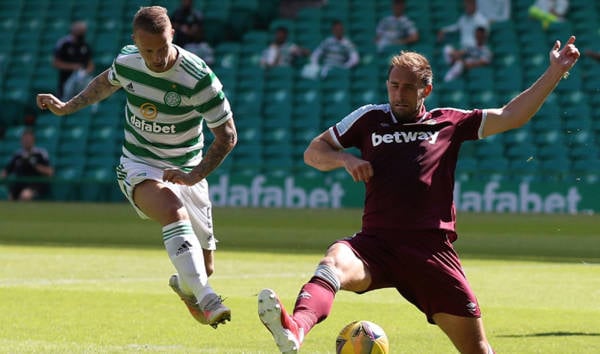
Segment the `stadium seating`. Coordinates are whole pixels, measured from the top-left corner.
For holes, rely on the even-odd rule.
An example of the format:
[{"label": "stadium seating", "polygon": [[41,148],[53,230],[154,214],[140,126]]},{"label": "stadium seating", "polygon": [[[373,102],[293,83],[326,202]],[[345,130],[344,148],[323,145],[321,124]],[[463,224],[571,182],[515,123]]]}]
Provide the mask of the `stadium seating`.
[{"label": "stadium seating", "polygon": [[[303,166],[302,154],[311,139],[361,105],[386,102],[385,81],[389,57],[399,48],[377,54],[373,41],[377,20],[390,13],[390,2],[386,0],[365,1],[357,0],[328,1],[325,6],[301,8],[294,18],[277,17],[280,0],[207,0],[194,3],[204,13],[206,36],[215,50],[215,62],[212,67],[224,86],[224,90],[233,107],[239,134],[239,144],[217,172],[233,171],[237,174],[251,176],[262,171],[279,177],[291,173],[314,177],[321,174]],[[441,56],[441,44],[436,42],[436,30],[461,15],[463,3],[443,0],[407,2],[407,13],[420,30],[421,41],[404,49],[419,51],[430,58],[435,75],[434,90],[426,102],[427,107],[487,108],[501,106],[534,81],[547,65],[549,47],[556,38],[565,41],[568,34],[575,33],[580,48],[597,48],[600,5],[583,0],[572,0],[566,22],[544,29],[526,16],[530,0],[513,0],[512,21],[492,23],[489,43],[495,58],[490,66],[468,71],[459,78],[447,83],[440,80],[448,69]],[[106,68],[122,46],[129,43],[131,16],[141,5],[158,4],[173,10],[181,3],[177,0],[64,1],[57,7],[50,0],[0,1],[0,101],[3,107],[0,122],[8,128],[0,143],[0,152],[4,158],[18,145],[18,131],[24,123],[22,117],[32,110],[34,93],[54,90],[58,78],[51,65],[51,55],[55,41],[67,33],[72,19],[87,19],[98,73]],[[600,141],[600,111],[591,108],[600,105],[600,62],[583,57],[567,79],[563,79],[532,121],[520,130],[463,146],[456,179],[490,178],[524,179],[569,180],[580,178],[588,182],[598,180]],[[56,199],[122,200],[112,181],[122,139],[124,96],[117,95],[73,117],[56,118],[44,112],[35,121],[39,144],[47,148],[56,164],[58,181],[53,193]],[[259,65],[260,56],[278,25],[287,27],[292,41],[313,50],[329,32],[333,19],[341,19],[361,55],[360,65],[351,70],[334,70],[325,79],[313,80],[301,76],[305,58],[289,68],[262,69]],[[94,188],[67,188],[67,184],[78,180],[110,185],[112,189]],[[206,144],[210,143],[213,135],[206,133]]]}]

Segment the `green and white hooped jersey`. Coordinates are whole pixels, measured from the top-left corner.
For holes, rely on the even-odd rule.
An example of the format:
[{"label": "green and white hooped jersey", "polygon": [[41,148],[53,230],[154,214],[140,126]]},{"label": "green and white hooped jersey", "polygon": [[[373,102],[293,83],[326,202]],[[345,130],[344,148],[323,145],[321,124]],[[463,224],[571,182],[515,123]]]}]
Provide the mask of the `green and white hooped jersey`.
[{"label": "green and white hooped jersey", "polygon": [[127,103],[125,109],[125,136],[123,148],[123,155],[133,160],[162,168],[172,167],[185,169],[194,167],[201,161],[204,142],[202,130],[203,119],[208,127],[213,128],[222,124],[232,117],[230,105],[222,90],[222,84],[202,59],[176,45],[179,54],[176,62],[172,68],[162,73],[157,73],[148,69],[136,46],[128,45],[123,48],[113,63],[108,76],[111,83],[124,89],[127,96]]}]

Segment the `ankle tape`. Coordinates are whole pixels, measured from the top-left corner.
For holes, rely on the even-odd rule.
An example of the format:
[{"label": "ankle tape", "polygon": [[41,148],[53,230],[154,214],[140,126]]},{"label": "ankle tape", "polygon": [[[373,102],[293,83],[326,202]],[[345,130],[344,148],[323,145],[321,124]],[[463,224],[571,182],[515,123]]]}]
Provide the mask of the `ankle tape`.
[{"label": "ankle tape", "polygon": [[340,282],[333,269],[327,265],[321,264],[317,266],[315,271],[314,276],[319,278],[331,285],[335,292],[339,291],[341,286]]}]

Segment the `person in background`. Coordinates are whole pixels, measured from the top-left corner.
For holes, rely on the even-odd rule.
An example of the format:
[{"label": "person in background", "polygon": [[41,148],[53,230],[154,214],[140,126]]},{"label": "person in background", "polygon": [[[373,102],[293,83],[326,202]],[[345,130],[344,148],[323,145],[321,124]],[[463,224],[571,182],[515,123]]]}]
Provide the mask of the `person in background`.
[{"label": "person in background", "polygon": [[15,181],[9,184],[9,199],[17,201],[29,201],[46,196],[49,191],[49,180],[43,181],[42,180],[53,176],[54,170],[50,163],[48,153],[45,149],[35,145],[35,136],[33,130],[27,127],[22,134],[21,139],[21,148],[14,153],[5,167],[0,173],[0,178],[5,178],[14,177]]},{"label": "person in background", "polygon": [[[304,162],[321,171],[344,169],[355,181],[366,184],[361,230],[352,236],[337,240],[329,247],[308,282],[301,287],[292,312],[288,314],[274,289],[267,288],[260,291],[257,300],[258,315],[282,353],[297,353],[310,330],[329,316],[337,293],[344,290],[361,294],[383,288],[392,288],[422,312],[429,323],[437,325],[447,336],[458,352],[465,354],[494,354],[486,335],[478,301],[468,281],[453,243],[457,239],[455,207],[453,197],[455,171],[461,145],[467,141],[481,139],[521,127],[530,120],[580,57],[572,35],[563,48],[557,39],[549,53],[549,65],[541,76],[529,87],[500,108],[466,110],[453,108],[426,109],[424,103],[433,90],[433,74],[429,60],[417,52],[403,52],[391,58],[386,81],[388,103],[361,106],[313,139],[304,153]],[[359,156],[346,149],[360,149]]]},{"label": "person in background", "polygon": [[483,27],[479,27],[475,30],[476,46],[455,50],[452,46],[448,45],[444,47],[444,57],[446,61],[451,67],[444,77],[444,81],[449,82],[462,74],[465,69],[467,70],[476,67],[484,66],[490,64],[493,56],[492,52],[487,44],[487,30]]},{"label": "person in background", "polygon": [[381,19],[378,23],[376,29],[376,36],[375,40],[378,52],[383,51],[386,47],[391,46],[402,47],[415,42],[419,41],[419,33],[413,21],[405,15],[406,0],[393,0],[392,3],[393,14],[392,14]]},{"label": "person in background", "polygon": [[70,34],[58,40],[53,53],[53,66],[59,70],[57,94],[59,98],[66,100],[71,98],[91,80],[95,68],[92,49],[90,45],[86,40],[87,26],[86,22],[82,21],[77,21],[71,24]]},{"label": "person in background", "polygon": [[[237,143],[237,134],[230,105],[223,91],[223,86],[214,73],[201,58],[172,43],[174,31],[165,8],[160,6],[140,7],[134,17],[132,38],[135,45],[124,46],[111,66],[93,79],[84,90],[65,103],[50,93],[37,94],[36,100],[39,108],[60,116],[71,114],[109,97],[120,89],[125,91],[127,100],[124,110],[124,141],[120,163],[116,170],[118,183],[124,195],[141,218],[154,220],[161,228],[162,240],[170,260],[177,272],[170,277],[169,284],[198,322],[215,327],[231,319],[231,311],[210,285],[207,278],[214,272],[214,253],[217,241],[213,230],[212,209],[206,177],[218,167]],[[205,123],[215,139],[205,148],[203,129]]]},{"label": "person in background", "polygon": [[510,20],[511,16],[511,0],[477,0],[476,5],[477,11],[487,18],[491,22],[502,22]]},{"label": "person in background", "polygon": [[598,51],[591,49],[589,49],[584,52],[586,56],[587,56],[595,60],[600,61],[600,51]]},{"label": "person in background", "polygon": [[476,46],[475,31],[476,27],[483,27],[489,30],[489,22],[487,18],[477,11],[476,3],[475,0],[464,0],[464,13],[461,15],[456,23],[443,27],[438,32],[438,42],[444,41],[446,34],[458,31],[459,33],[459,48],[465,48]]},{"label": "person in background", "polygon": [[288,30],[285,26],[280,26],[275,29],[274,38],[267,48],[263,52],[260,61],[261,66],[265,68],[280,66],[291,66],[297,57],[306,56],[310,55],[310,50],[288,41]]},{"label": "person in background", "polygon": [[205,40],[204,33],[204,25],[200,23],[195,24],[191,25],[189,35],[190,40],[184,45],[184,49],[185,49],[195,54],[199,57],[203,59],[206,64],[211,65],[215,62],[214,51],[210,44]]},{"label": "person in background", "polygon": [[359,63],[360,57],[355,45],[350,39],[345,36],[345,31],[343,23],[339,19],[332,22],[331,30],[332,35],[321,42],[311,55],[310,60],[313,65],[320,66],[320,75],[324,78],[332,67],[351,69]]},{"label": "person in background", "polygon": [[180,6],[175,10],[171,16],[171,21],[175,30],[175,34],[173,42],[178,45],[184,47],[191,39],[192,35],[192,27],[195,25],[202,25],[203,21],[203,14],[198,10],[194,8],[193,0],[181,0]]},{"label": "person in background", "polygon": [[529,9],[529,16],[534,19],[540,21],[542,25],[542,28],[547,29],[551,24],[563,21],[567,13],[569,5],[569,0],[536,0],[533,5]]}]

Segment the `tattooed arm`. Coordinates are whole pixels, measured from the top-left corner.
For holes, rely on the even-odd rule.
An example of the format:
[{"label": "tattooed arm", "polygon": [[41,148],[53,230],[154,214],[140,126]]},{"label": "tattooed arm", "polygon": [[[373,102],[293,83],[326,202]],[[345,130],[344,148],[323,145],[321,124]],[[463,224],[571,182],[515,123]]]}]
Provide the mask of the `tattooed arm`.
[{"label": "tattooed arm", "polygon": [[200,163],[191,171],[187,173],[177,169],[166,169],[163,174],[163,180],[186,185],[192,185],[207,177],[213,170],[217,168],[237,143],[237,134],[233,118],[223,124],[217,127],[211,129],[215,137],[214,141],[208,148]]},{"label": "tattooed arm", "polygon": [[36,100],[38,107],[43,110],[47,109],[59,116],[71,114],[83,108],[100,101],[108,97],[118,90],[121,86],[113,86],[108,80],[108,76],[109,68],[93,79],[83,91],[65,103],[51,94],[38,94]]}]

